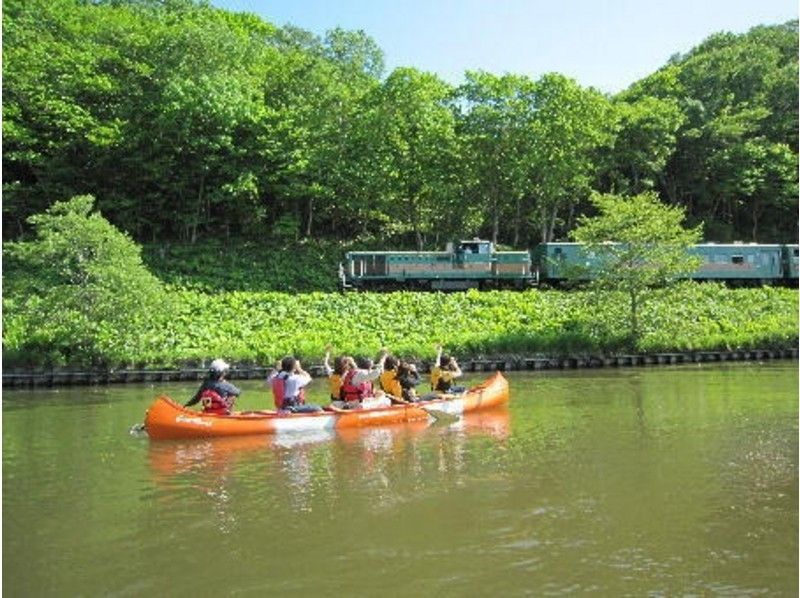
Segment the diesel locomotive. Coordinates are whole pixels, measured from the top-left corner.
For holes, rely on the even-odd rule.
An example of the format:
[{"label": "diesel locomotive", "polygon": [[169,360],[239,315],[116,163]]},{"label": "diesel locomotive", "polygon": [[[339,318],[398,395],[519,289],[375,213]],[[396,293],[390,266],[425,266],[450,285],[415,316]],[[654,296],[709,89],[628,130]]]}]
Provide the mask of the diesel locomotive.
[{"label": "diesel locomotive", "polygon": [[472,288],[523,288],[536,282],[536,277],[531,267],[531,257],[528,251],[497,251],[492,242],[479,239],[472,239],[448,244],[445,251],[366,251],[348,252],[339,268],[340,286],[345,289],[402,290],[462,290]]}]

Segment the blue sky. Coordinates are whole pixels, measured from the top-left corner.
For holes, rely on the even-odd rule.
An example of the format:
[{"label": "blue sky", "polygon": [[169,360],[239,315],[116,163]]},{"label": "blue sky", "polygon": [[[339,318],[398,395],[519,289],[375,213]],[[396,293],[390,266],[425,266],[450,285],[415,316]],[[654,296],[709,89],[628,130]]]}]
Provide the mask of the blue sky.
[{"label": "blue sky", "polygon": [[711,34],[719,31],[744,32],[755,25],[781,23],[798,17],[798,5],[796,0],[480,0],[211,0],[215,6],[238,12],[252,12],[277,25],[290,23],[320,35],[337,26],[347,29],[363,29],[384,50],[387,72],[398,66],[410,66],[435,73],[453,85],[461,82],[464,71],[482,69],[497,74],[508,72],[527,75],[535,79],[547,72],[555,71],[574,78],[582,85],[613,93],[621,90],[660,67],[675,53],[686,52]]}]

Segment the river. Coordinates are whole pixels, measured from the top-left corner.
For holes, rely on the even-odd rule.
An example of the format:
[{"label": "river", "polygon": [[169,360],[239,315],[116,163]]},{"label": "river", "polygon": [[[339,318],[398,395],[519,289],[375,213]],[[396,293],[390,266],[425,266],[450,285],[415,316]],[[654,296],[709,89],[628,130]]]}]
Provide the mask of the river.
[{"label": "river", "polygon": [[[780,361],[610,370],[510,373],[510,407],[450,423],[414,424],[312,436],[157,442],[129,432],[158,392],[184,399],[194,391],[194,384],[137,385],[3,391],[3,591],[7,596],[267,596],[497,596],[591,594],[612,596],[741,595],[797,596],[798,586],[798,362]],[[263,382],[242,381],[241,409],[267,408],[269,399]],[[323,400],[325,383],[315,380],[310,399]]]}]

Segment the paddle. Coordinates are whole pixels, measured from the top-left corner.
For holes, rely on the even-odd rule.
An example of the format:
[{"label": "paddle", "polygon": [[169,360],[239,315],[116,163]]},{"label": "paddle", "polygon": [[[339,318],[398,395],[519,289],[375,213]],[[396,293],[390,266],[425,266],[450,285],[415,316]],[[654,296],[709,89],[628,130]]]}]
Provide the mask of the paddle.
[{"label": "paddle", "polygon": [[412,406],[416,406],[423,409],[439,423],[450,423],[459,419],[459,416],[447,412],[436,408],[435,406],[425,405],[418,402],[411,401],[398,397],[392,395],[386,394],[391,400],[393,404],[399,404]]},{"label": "paddle", "polygon": [[421,408],[425,410],[428,414],[436,420],[436,423],[452,423],[457,421],[461,418],[461,414],[456,414],[450,413],[441,409],[437,409],[436,406],[432,406],[420,405]]}]

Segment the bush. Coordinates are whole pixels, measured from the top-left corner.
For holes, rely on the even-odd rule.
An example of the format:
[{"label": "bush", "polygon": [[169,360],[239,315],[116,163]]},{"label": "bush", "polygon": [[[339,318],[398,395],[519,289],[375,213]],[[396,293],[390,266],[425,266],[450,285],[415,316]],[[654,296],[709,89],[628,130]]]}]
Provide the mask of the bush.
[{"label": "bush", "polygon": [[139,246],[93,210],[94,198],[90,196],[77,196],[66,202],[57,202],[43,214],[33,216],[28,220],[35,228],[36,238],[31,241],[8,244],[4,248],[5,263],[4,326],[9,332],[4,334],[5,359],[50,363],[54,365],[106,363],[126,359],[143,350],[140,331],[151,327],[158,315],[166,315],[168,308],[161,283],[142,265]]}]

